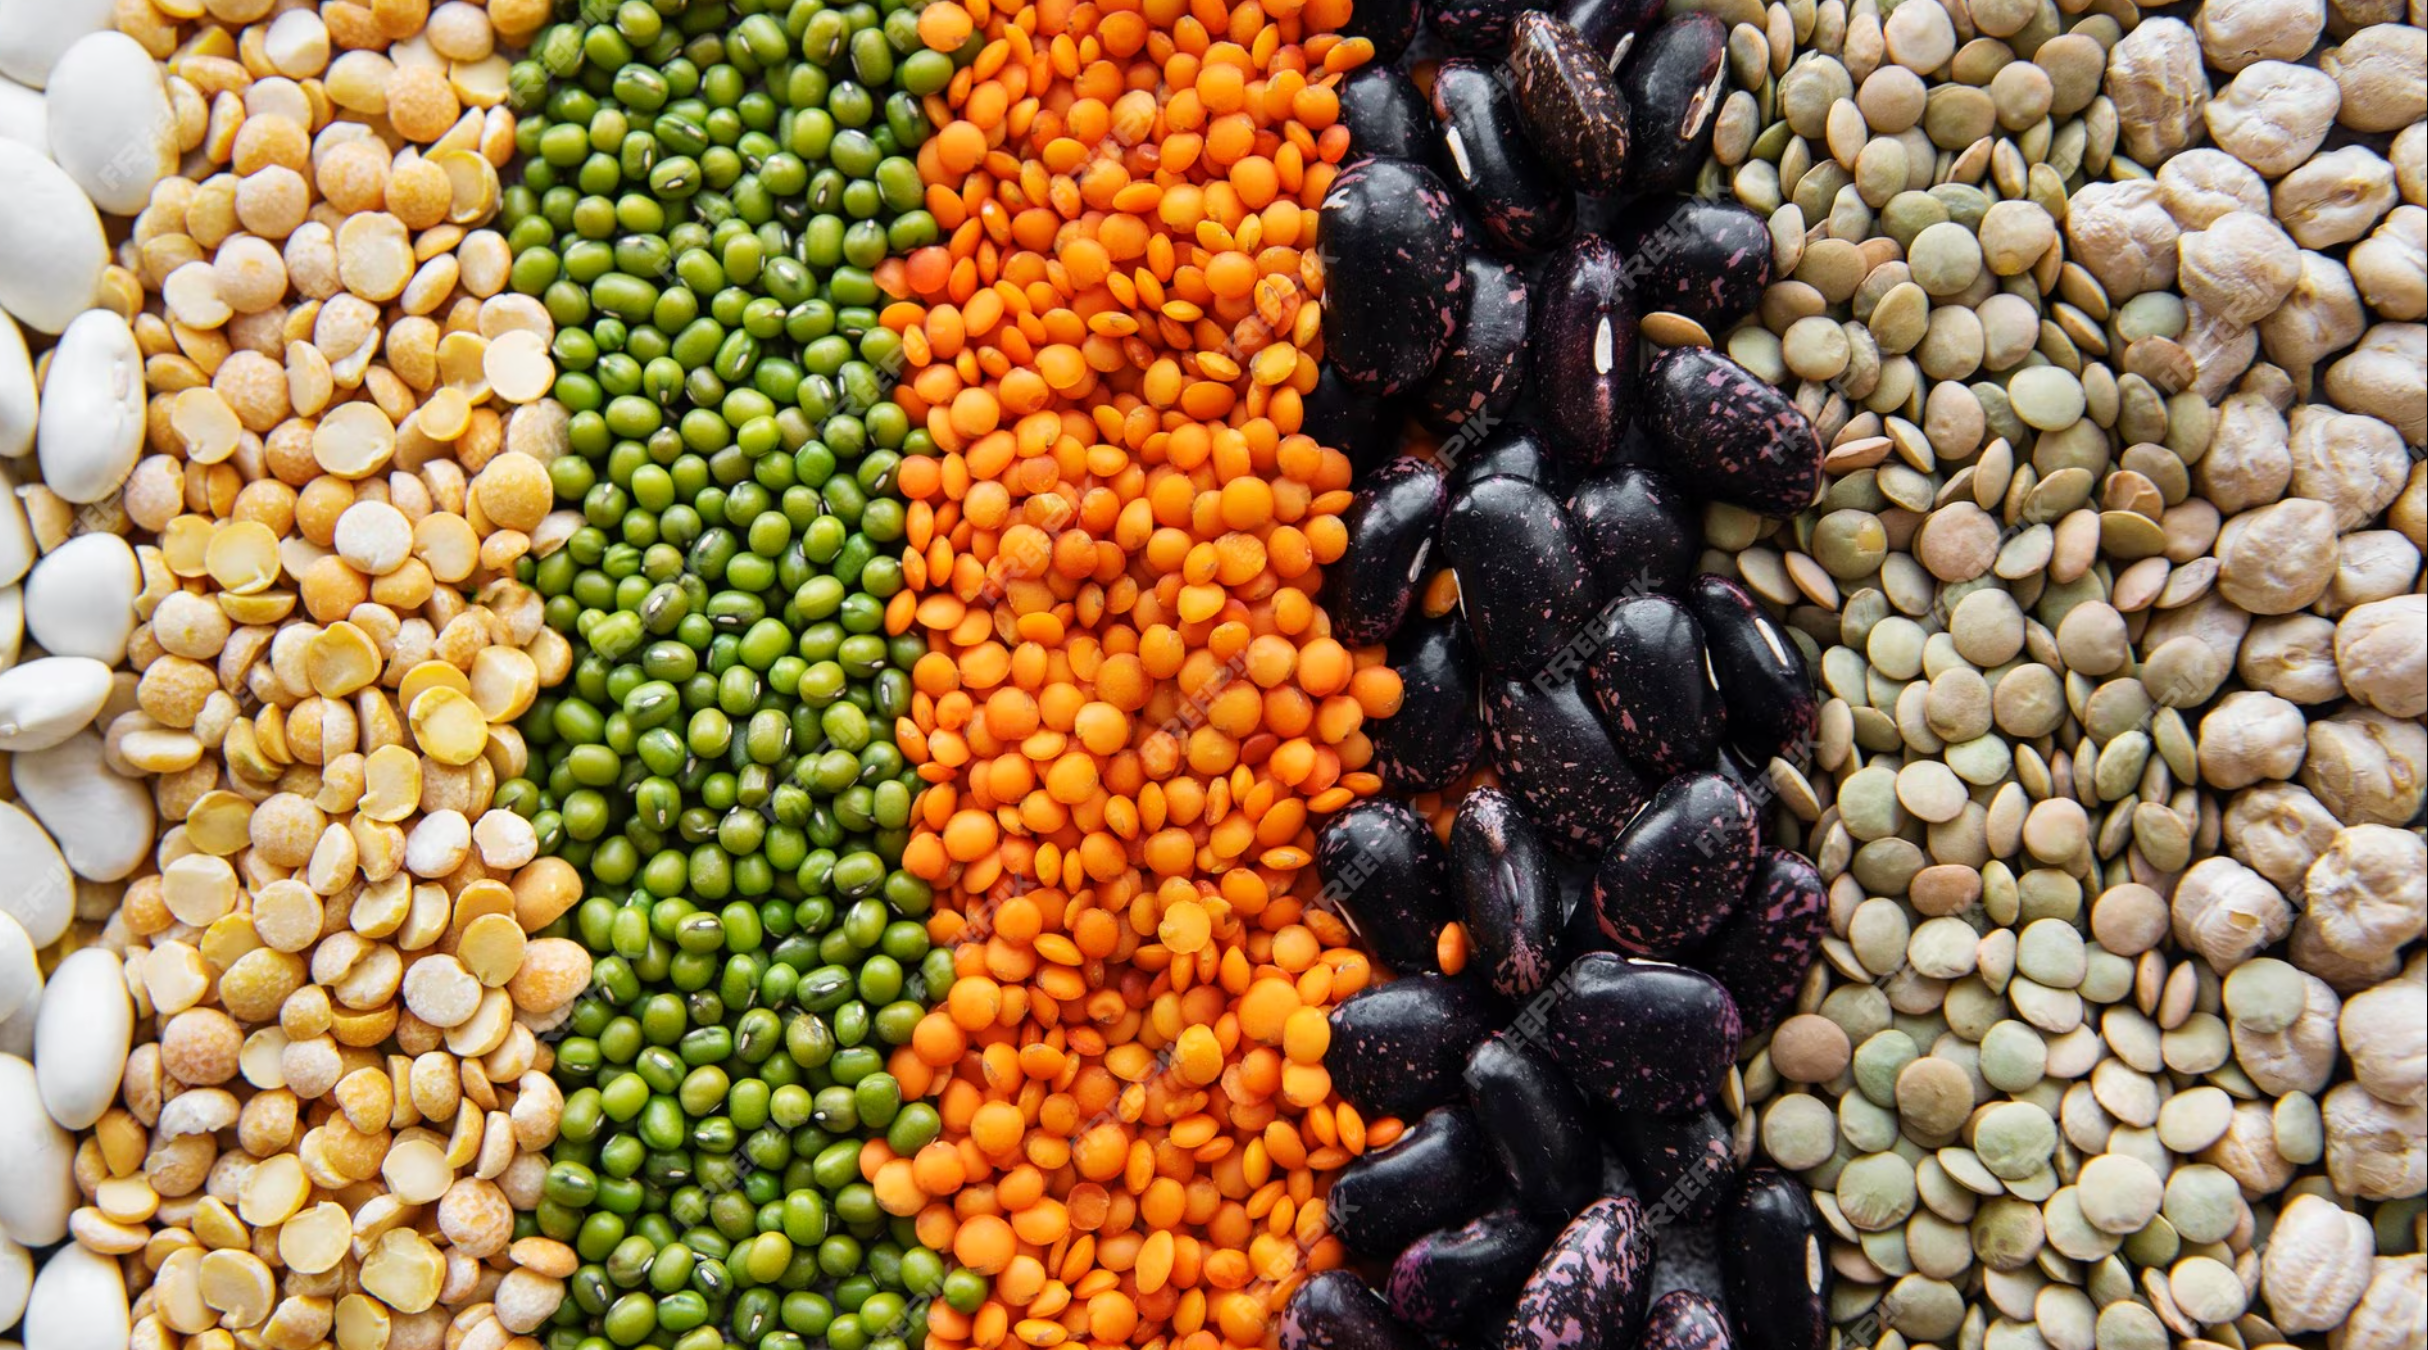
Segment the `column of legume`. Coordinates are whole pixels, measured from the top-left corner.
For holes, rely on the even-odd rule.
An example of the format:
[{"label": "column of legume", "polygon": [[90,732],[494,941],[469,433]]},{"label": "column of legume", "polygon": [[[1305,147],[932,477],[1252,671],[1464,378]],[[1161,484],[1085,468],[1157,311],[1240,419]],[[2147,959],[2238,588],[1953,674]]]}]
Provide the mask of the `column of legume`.
[{"label": "column of legume", "polygon": [[504,202],[516,287],[550,312],[563,450],[550,469],[560,508],[528,577],[575,651],[571,685],[532,710],[533,771],[505,793],[593,886],[567,929],[599,962],[592,991],[565,1020],[557,1070],[570,1095],[536,1223],[572,1248],[571,1293],[549,1343],[798,1349],[812,1340],[849,1350],[918,1344],[942,1257],[878,1206],[859,1162],[864,1149],[916,1150],[939,1132],[937,1113],[888,1066],[952,971],[923,928],[930,887],[898,868],[917,782],[892,737],[922,642],[883,633],[884,602],[903,588],[896,467],[924,438],[885,394],[901,344],[876,322],[875,264],[936,237],[912,155],[930,130],[918,96],[943,88],[954,59],[923,45],[907,7],[695,3],[670,7],[628,3],[550,27],[514,78],[527,118],[524,178]]},{"label": "column of legume", "polygon": [[880,1194],[976,1276],[929,1323],[939,1344],[1096,1340],[1254,1345],[1302,1271],[1338,1263],[1321,1214],[1323,1176],[1398,1129],[1332,1103],[1324,1009],[1372,976],[1338,919],[1313,905],[1311,818],[1374,790],[1362,720],[1396,708],[1394,673],[1332,639],[1317,596],[1322,565],[1340,557],[1348,462],[1298,432],[1320,352],[1313,214],[1346,142],[1331,85],[1363,52],[1327,34],[1342,15],[1294,6],[1035,6],[1010,13],[936,3],[920,19],[930,41],[957,45],[983,27],[983,50],[933,106],[943,126],[921,155],[929,206],[950,240],[915,253],[890,278],[917,298],[885,315],[902,332],[912,374],[900,397],[935,448],[904,463],[910,547],[889,627],[928,634],[903,742],[927,783],[906,865],[943,892],[931,934],[952,946],[959,980],[913,1041],[918,1059],[940,1076],[945,1140],[879,1167]]},{"label": "column of legume", "polygon": [[1830,889],[1830,933],[1795,1011],[1744,1068],[1764,1152],[1806,1179],[1833,1231],[1834,1309],[1848,1336],[1890,1348],[1973,1337],[1993,1346],[2417,1338],[2422,1204],[2421,836],[2423,470],[2422,239],[2428,94],[2417,13],[2374,4],[2214,0],[2176,18],[2125,5],[1788,3],[1738,31],[1737,89],[1719,116],[1718,154],[1739,201],[1769,214],[1780,276],[1724,345],[1749,367],[1795,391],[1830,447],[1820,502],[1784,525],[1716,510],[1708,541],[1811,642],[1826,697],[1812,762],[1780,775]]},{"label": "column of legume", "polygon": [[[547,315],[504,290],[508,248],[490,222],[516,129],[494,45],[515,39],[525,5],[294,8],[119,5],[120,44],[165,62],[166,110],[187,170],[152,184],[81,340],[140,364],[148,398],[139,454],[122,484],[56,483],[91,504],[75,512],[46,492],[44,549],[55,557],[124,558],[125,589],[97,588],[76,624],[38,635],[62,653],[113,660],[120,645],[136,676],[99,725],[46,753],[109,833],[145,841],[112,874],[133,877],[96,945],[60,966],[59,1006],[93,1008],[88,1044],[98,1056],[126,999],[77,1005],[96,969],[130,995],[135,1047],[105,1093],[61,1114],[81,1142],[69,1234],[127,1275],[135,1344],[245,1336],[269,1345],[436,1346],[454,1326],[497,1345],[538,1325],[557,1305],[553,1244],[525,1241],[560,1103],[535,1029],[587,983],[588,955],[541,930],[579,895],[579,883],[494,796],[526,753],[513,723],[570,658],[513,572],[549,502],[527,423],[500,410]],[[49,397],[68,407],[70,374],[59,366]]]}]

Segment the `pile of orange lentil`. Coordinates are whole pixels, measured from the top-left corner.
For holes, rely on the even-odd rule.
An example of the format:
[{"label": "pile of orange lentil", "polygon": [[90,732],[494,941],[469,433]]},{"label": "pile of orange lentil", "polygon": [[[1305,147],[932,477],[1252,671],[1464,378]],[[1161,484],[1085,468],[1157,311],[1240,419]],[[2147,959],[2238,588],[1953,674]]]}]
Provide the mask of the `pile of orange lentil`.
[{"label": "pile of orange lentil", "polygon": [[908,362],[895,396],[936,448],[901,465],[909,538],[887,628],[928,637],[898,740],[926,782],[903,865],[939,890],[930,935],[955,951],[956,982],[890,1066],[907,1091],[937,1099],[945,1134],[906,1159],[873,1140],[861,1162],[883,1205],[994,1288],[976,1314],[929,1308],[929,1350],[1074,1343],[1193,1350],[1262,1346],[1296,1283],[1344,1258],[1323,1217],[1330,1174],[1402,1129],[1337,1102],[1324,1064],[1331,1008],[1376,978],[1342,920],[1319,901],[1312,853],[1319,819],[1377,788],[1364,722],[1396,711],[1401,687],[1379,649],[1345,649],[1318,602],[1323,567],[1343,554],[1350,463],[1299,431],[1321,354],[1315,212],[1348,144],[1334,88],[1372,49],[1336,34],[1347,0],[1037,0],[1019,7],[936,0],[919,20],[930,47],[984,46],[928,108],[940,130],[920,152],[929,208],[950,237],[879,270]]}]

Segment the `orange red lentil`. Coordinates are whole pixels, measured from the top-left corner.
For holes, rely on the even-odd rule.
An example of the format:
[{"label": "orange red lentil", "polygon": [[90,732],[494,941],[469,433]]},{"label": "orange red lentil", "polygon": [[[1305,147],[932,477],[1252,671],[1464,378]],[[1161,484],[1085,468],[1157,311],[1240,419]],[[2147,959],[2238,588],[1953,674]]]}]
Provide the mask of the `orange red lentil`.
[{"label": "orange red lentil", "polygon": [[1343,1259],[1322,1214],[1329,1173],[1399,1134],[1399,1121],[1366,1121],[1331,1094],[1328,1010],[1375,977],[1341,920],[1315,902],[1314,822],[1377,786],[1363,724],[1397,710],[1400,684],[1379,653],[1336,642],[1318,599],[1323,567],[1342,556],[1350,465],[1299,430],[1321,356],[1314,212],[1348,143],[1334,87],[1371,49],[1336,34],[1347,0],[1042,0],[1017,8],[941,0],[919,20],[931,47],[984,36],[981,52],[928,107],[940,130],[920,151],[928,206],[950,238],[880,268],[909,364],[896,398],[936,445],[900,468],[909,517],[904,589],[886,614],[890,631],[924,630],[930,644],[897,738],[926,781],[903,865],[940,888],[932,936],[954,946],[957,979],[892,1065],[907,1090],[937,1097],[946,1134],[907,1159],[873,1141],[861,1162],[882,1203],[995,1287],[974,1316],[930,1308],[931,1350],[1021,1342],[1207,1350],[1260,1345],[1298,1279]]}]

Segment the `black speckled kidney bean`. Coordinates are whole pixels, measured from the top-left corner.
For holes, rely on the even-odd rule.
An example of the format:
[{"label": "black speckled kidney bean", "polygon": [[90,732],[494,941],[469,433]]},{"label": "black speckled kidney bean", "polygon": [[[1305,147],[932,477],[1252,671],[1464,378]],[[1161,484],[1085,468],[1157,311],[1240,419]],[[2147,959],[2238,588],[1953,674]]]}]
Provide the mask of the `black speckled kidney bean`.
[{"label": "black speckled kidney bean", "polygon": [[1476,696],[1477,663],[1455,614],[1436,619],[1417,613],[1405,620],[1391,639],[1386,660],[1402,677],[1401,705],[1394,716],[1369,722],[1368,733],[1374,749],[1373,768],[1390,792],[1403,794],[1439,790],[1465,771],[1481,751],[1483,732]]},{"label": "black speckled kidney bean", "polygon": [[1598,856],[1648,796],[1647,787],[1611,741],[1577,679],[1486,680],[1482,705],[1487,739],[1503,787],[1516,798],[1549,847],[1572,856]]},{"label": "black speckled kidney bean", "polygon": [[1596,952],[1579,957],[1559,980],[1559,996],[1547,1019],[1547,1044],[1584,1093],[1619,1110],[1676,1114],[1705,1107],[1734,1058],[1742,1029],[1735,1006],[1721,985],[1700,972],[1660,963],[1632,961],[1612,953]]},{"label": "black speckled kidney bean", "polygon": [[1342,37],[1365,37],[1373,43],[1376,55],[1370,65],[1388,66],[1396,64],[1416,35],[1422,22],[1420,0],[1368,0],[1354,6],[1350,16],[1338,29]]},{"label": "black speckled kidney bean", "polygon": [[1487,1138],[1472,1112],[1462,1104],[1430,1110],[1389,1147],[1366,1153],[1350,1163],[1336,1176],[1325,1215],[1344,1246],[1356,1254],[1389,1258],[1429,1231],[1467,1221],[1488,1206],[1499,1181]]},{"label": "black speckled kidney bean", "polygon": [[1681,594],[1700,553],[1701,535],[1698,511],[1675,482],[1656,469],[1620,464],[1580,481],[1568,501],[1567,510],[1572,529],[1606,596],[1651,593]]},{"label": "black speckled kidney bean", "polygon": [[1760,1168],[1749,1172],[1721,1216],[1720,1247],[1724,1287],[1738,1344],[1749,1350],[1819,1350],[1829,1343],[1829,1292],[1831,1272],[1825,1256],[1823,1224],[1800,1181],[1773,1168]]},{"label": "black speckled kidney bean", "polygon": [[1665,466],[1706,497],[1769,515],[1789,515],[1809,505],[1819,487],[1823,449],[1810,420],[1785,394],[1717,352],[1698,346],[1667,349],[1645,373],[1642,400],[1647,431]]},{"label": "black speckled kidney bean", "polygon": [[1461,607],[1489,669],[1526,678],[1538,673],[1579,638],[1599,606],[1598,588],[1571,534],[1558,498],[1539,484],[1510,476],[1479,480],[1453,495],[1443,519],[1442,542],[1446,560],[1457,573]]},{"label": "black speckled kidney bean", "polygon": [[1608,195],[1621,190],[1629,148],[1628,108],[1603,55],[1597,53],[1567,24],[1538,10],[1520,13],[1511,26],[1508,67],[1516,99],[1535,144],[1551,167],[1579,192]]},{"label": "black speckled kidney bean", "polygon": [[1719,691],[1714,684],[1699,625],[1683,603],[1660,593],[1630,595],[1606,606],[1601,616],[1603,640],[1586,665],[1587,683],[1617,746],[1652,777],[1666,777],[1711,765],[1718,746],[1725,715]]},{"label": "black speckled kidney bean", "polygon": [[1507,45],[1511,26],[1518,13],[1529,6],[1530,0],[1427,0],[1425,5],[1427,25],[1453,51],[1473,55],[1498,55]]},{"label": "black speckled kidney bean", "polygon": [[1736,202],[1718,198],[1684,197],[1637,216],[1614,237],[1635,265],[1634,294],[1642,311],[1667,310],[1689,316],[1718,335],[1755,310],[1773,275],[1773,246],[1765,218]]},{"label": "black speckled kidney bean", "polygon": [[1766,846],[1758,855],[1750,881],[1733,918],[1714,935],[1694,961],[1728,989],[1748,1026],[1770,1027],[1792,1007],[1801,984],[1816,955],[1827,926],[1827,892],[1812,862],[1790,851]]},{"label": "black speckled kidney bean", "polygon": [[1700,1224],[1710,1219],[1735,1188],[1736,1176],[1731,1129],[1711,1111],[1704,1110],[1670,1116],[1635,1111],[1619,1116],[1610,1139],[1656,1223]]},{"label": "black speckled kidney bean", "polygon": [[1460,209],[1450,190],[1428,167],[1407,161],[1377,158],[1348,167],[1334,180],[1320,209],[1320,243],[1326,255],[1341,260],[1325,277],[1323,330],[1327,356],[1353,387],[1388,396],[1413,387],[1431,368],[1454,336],[1464,303],[1459,259],[1467,240]]},{"label": "black speckled kidney bean", "polygon": [[1350,458],[1354,478],[1360,478],[1397,457],[1402,430],[1402,414],[1397,402],[1353,389],[1330,361],[1320,365],[1316,386],[1302,401],[1302,432],[1321,445],[1339,449]]},{"label": "black speckled kidney bean", "polygon": [[1456,1227],[1441,1229],[1417,1239],[1392,1263],[1386,1294],[1394,1314],[1413,1327],[1458,1342],[1488,1328],[1495,1331],[1556,1231],[1551,1224],[1513,1209],[1498,1209]]},{"label": "black speckled kidney bean", "polygon": [[1521,1209],[1556,1222],[1572,1215],[1595,1194],[1597,1145],[1584,1104],[1560,1068],[1513,1027],[1484,1040],[1471,1053],[1464,1075],[1470,1103]]},{"label": "black speckled kidney bean", "polygon": [[1460,58],[1443,62],[1431,88],[1430,103],[1449,180],[1466,191],[1483,229],[1496,248],[1529,254],[1553,247],[1570,234],[1575,224],[1574,195],[1555,177],[1534,148],[1509,90],[1494,70]]},{"label": "black speckled kidney bean", "polygon": [[1600,235],[1583,235],[1545,260],[1538,277],[1531,335],[1535,388],[1545,429],[1568,457],[1582,467],[1598,466],[1613,460],[1636,399],[1636,357],[1639,323],[1617,251]]},{"label": "black speckled kidney bean", "polygon": [[1448,856],[1428,824],[1403,802],[1380,796],[1358,800],[1332,817],[1319,833],[1314,859],[1326,893],[1352,921],[1375,955],[1397,973],[1438,970],[1437,942],[1441,929],[1456,918],[1458,906]]},{"label": "black speckled kidney bean", "polygon": [[1618,80],[1630,117],[1629,155],[1624,179],[1630,193],[1659,194],[1689,190],[1710,151],[1714,124],[1727,90],[1727,27],[1709,14],[1689,11],[1661,24],[1639,39],[1619,69]]},{"label": "black speckled kidney bean", "polygon": [[1479,442],[1459,456],[1450,479],[1453,493],[1491,476],[1510,476],[1534,482],[1557,494],[1569,480],[1568,465],[1538,428],[1523,421],[1501,420],[1484,435],[1476,435],[1479,423],[1470,423],[1463,438]]},{"label": "black speckled kidney bean", "polygon": [[1457,335],[1410,399],[1425,423],[1446,437],[1454,435],[1472,418],[1483,417],[1495,422],[1514,404],[1523,387],[1527,353],[1529,298],[1523,274],[1516,267],[1482,251],[1470,251],[1463,260],[1465,308]]},{"label": "black speckled kidney bean", "polygon": [[1313,1274],[1293,1292],[1283,1311],[1278,1328],[1279,1344],[1286,1350],[1428,1350],[1426,1339],[1394,1318],[1384,1300],[1351,1271],[1336,1269]]},{"label": "black speckled kidney bean", "polygon": [[1675,1289],[1655,1300],[1647,1313],[1636,1350],[1732,1350],[1733,1344],[1726,1314],[1719,1304],[1701,1293],[1688,1289]]},{"label": "black speckled kidney bean", "polygon": [[1462,1073],[1470,1049],[1505,1020],[1508,1009],[1480,980],[1429,973],[1407,976],[1361,990],[1331,1012],[1332,1040],[1323,1060],[1341,1097],[1370,1119],[1387,1114],[1409,1120],[1435,1106],[1459,1099],[1463,1093]]},{"label": "black speckled kidney bean", "polygon": [[1728,919],[1752,874],[1759,841],[1759,823],[1754,806],[1736,786],[1715,772],[1697,771],[1670,778],[1627,826],[1595,872],[1594,898],[1603,928],[1623,953],[1660,959],[1673,959],[1694,948]]},{"label": "black speckled kidney bean", "polygon": [[1817,723],[1817,703],[1801,650],[1739,582],[1713,574],[1701,574],[1688,585],[1688,602],[1700,624],[1727,710],[1729,740],[1757,765],[1777,755],[1798,763],[1808,758]]},{"label": "black speckled kidney bean", "polygon": [[1412,606],[1418,582],[1424,574],[1448,498],[1443,470],[1430,460],[1402,456],[1377,467],[1359,482],[1341,519],[1348,539],[1343,557],[1326,571],[1322,597],[1338,640],[1351,647],[1383,642],[1397,630]]},{"label": "black speckled kidney bean", "polygon": [[1433,122],[1423,94],[1395,65],[1371,63],[1352,72],[1338,85],[1339,120],[1350,128],[1348,163],[1375,157],[1402,159],[1438,168]]},{"label": "black speckled kidney bean", "polygon": [[1565,0],[1553,10],[1560,19],[1568,24],[1604,62],[1605,69],[1616,70],[1623,62],[1638,34],[1659,20],[1664,7],[1663,0]]},{"label": "black speckled kidney bean", "polygon": [[1460,803],[1448,845],[1461,896],[1461,914],[1483,975],[1503,997],[1519,1001],[1539,991],[1557,971],[1559,954],[1560,896],[1555,864],[1543,848],[1533,824],[1508,794],[1490,785],[1471,790]]},{"label": "black speckled kidney bean", "polygon": [[1603,1197],[1586,1206],[1556,1238],[1520,1294],[1518,1308],[1503,1334],[1499,1350],[1625,1350],[1632,1345],[1649,1296],[1654,1256],[1652,1233],[1636,1200],[1624,1197]]}]

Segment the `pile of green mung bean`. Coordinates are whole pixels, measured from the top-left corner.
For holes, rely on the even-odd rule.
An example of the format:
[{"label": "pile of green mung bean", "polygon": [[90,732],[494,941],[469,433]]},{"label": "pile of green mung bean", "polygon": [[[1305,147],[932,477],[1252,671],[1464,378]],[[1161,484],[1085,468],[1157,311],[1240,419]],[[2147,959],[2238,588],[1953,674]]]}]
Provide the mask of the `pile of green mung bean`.
[{"label": "pile of green mung bean", "polygon": [[593,5],[543,31],[513,74],[523,178],[503,198],[514,288],[548,308],[566,448],[549,466],[561,510],[522,571],[576,651],[571,676],[523,719],[531,769],[499,791],[586,880],[586,899],[562,925],[597,957],[593,986],[562,1026],[555,1073],[568,1098],[536,1225],[582,1261],[547,1335],[549,1349],[899,1349],[922,1341],[927,1298],[977,1306],[985,1285],[918,1243],[909,1218],[883,1213],[858,1164],[869,1135],[908,1155],[939,1134],[936,1109],[904,1098],[886,1063],[953,974],[924,928],[930,888],[898,867],[919,782],[892,739],[921,639],[884,635],[885,602],[904,587],[896,465],[932,447],[888,396],[901,342],[877,322],[879,262],[937,237],[913,157],[930,130],[921,102],[973,55],[925,50],[912,5],[627,0]]}]

